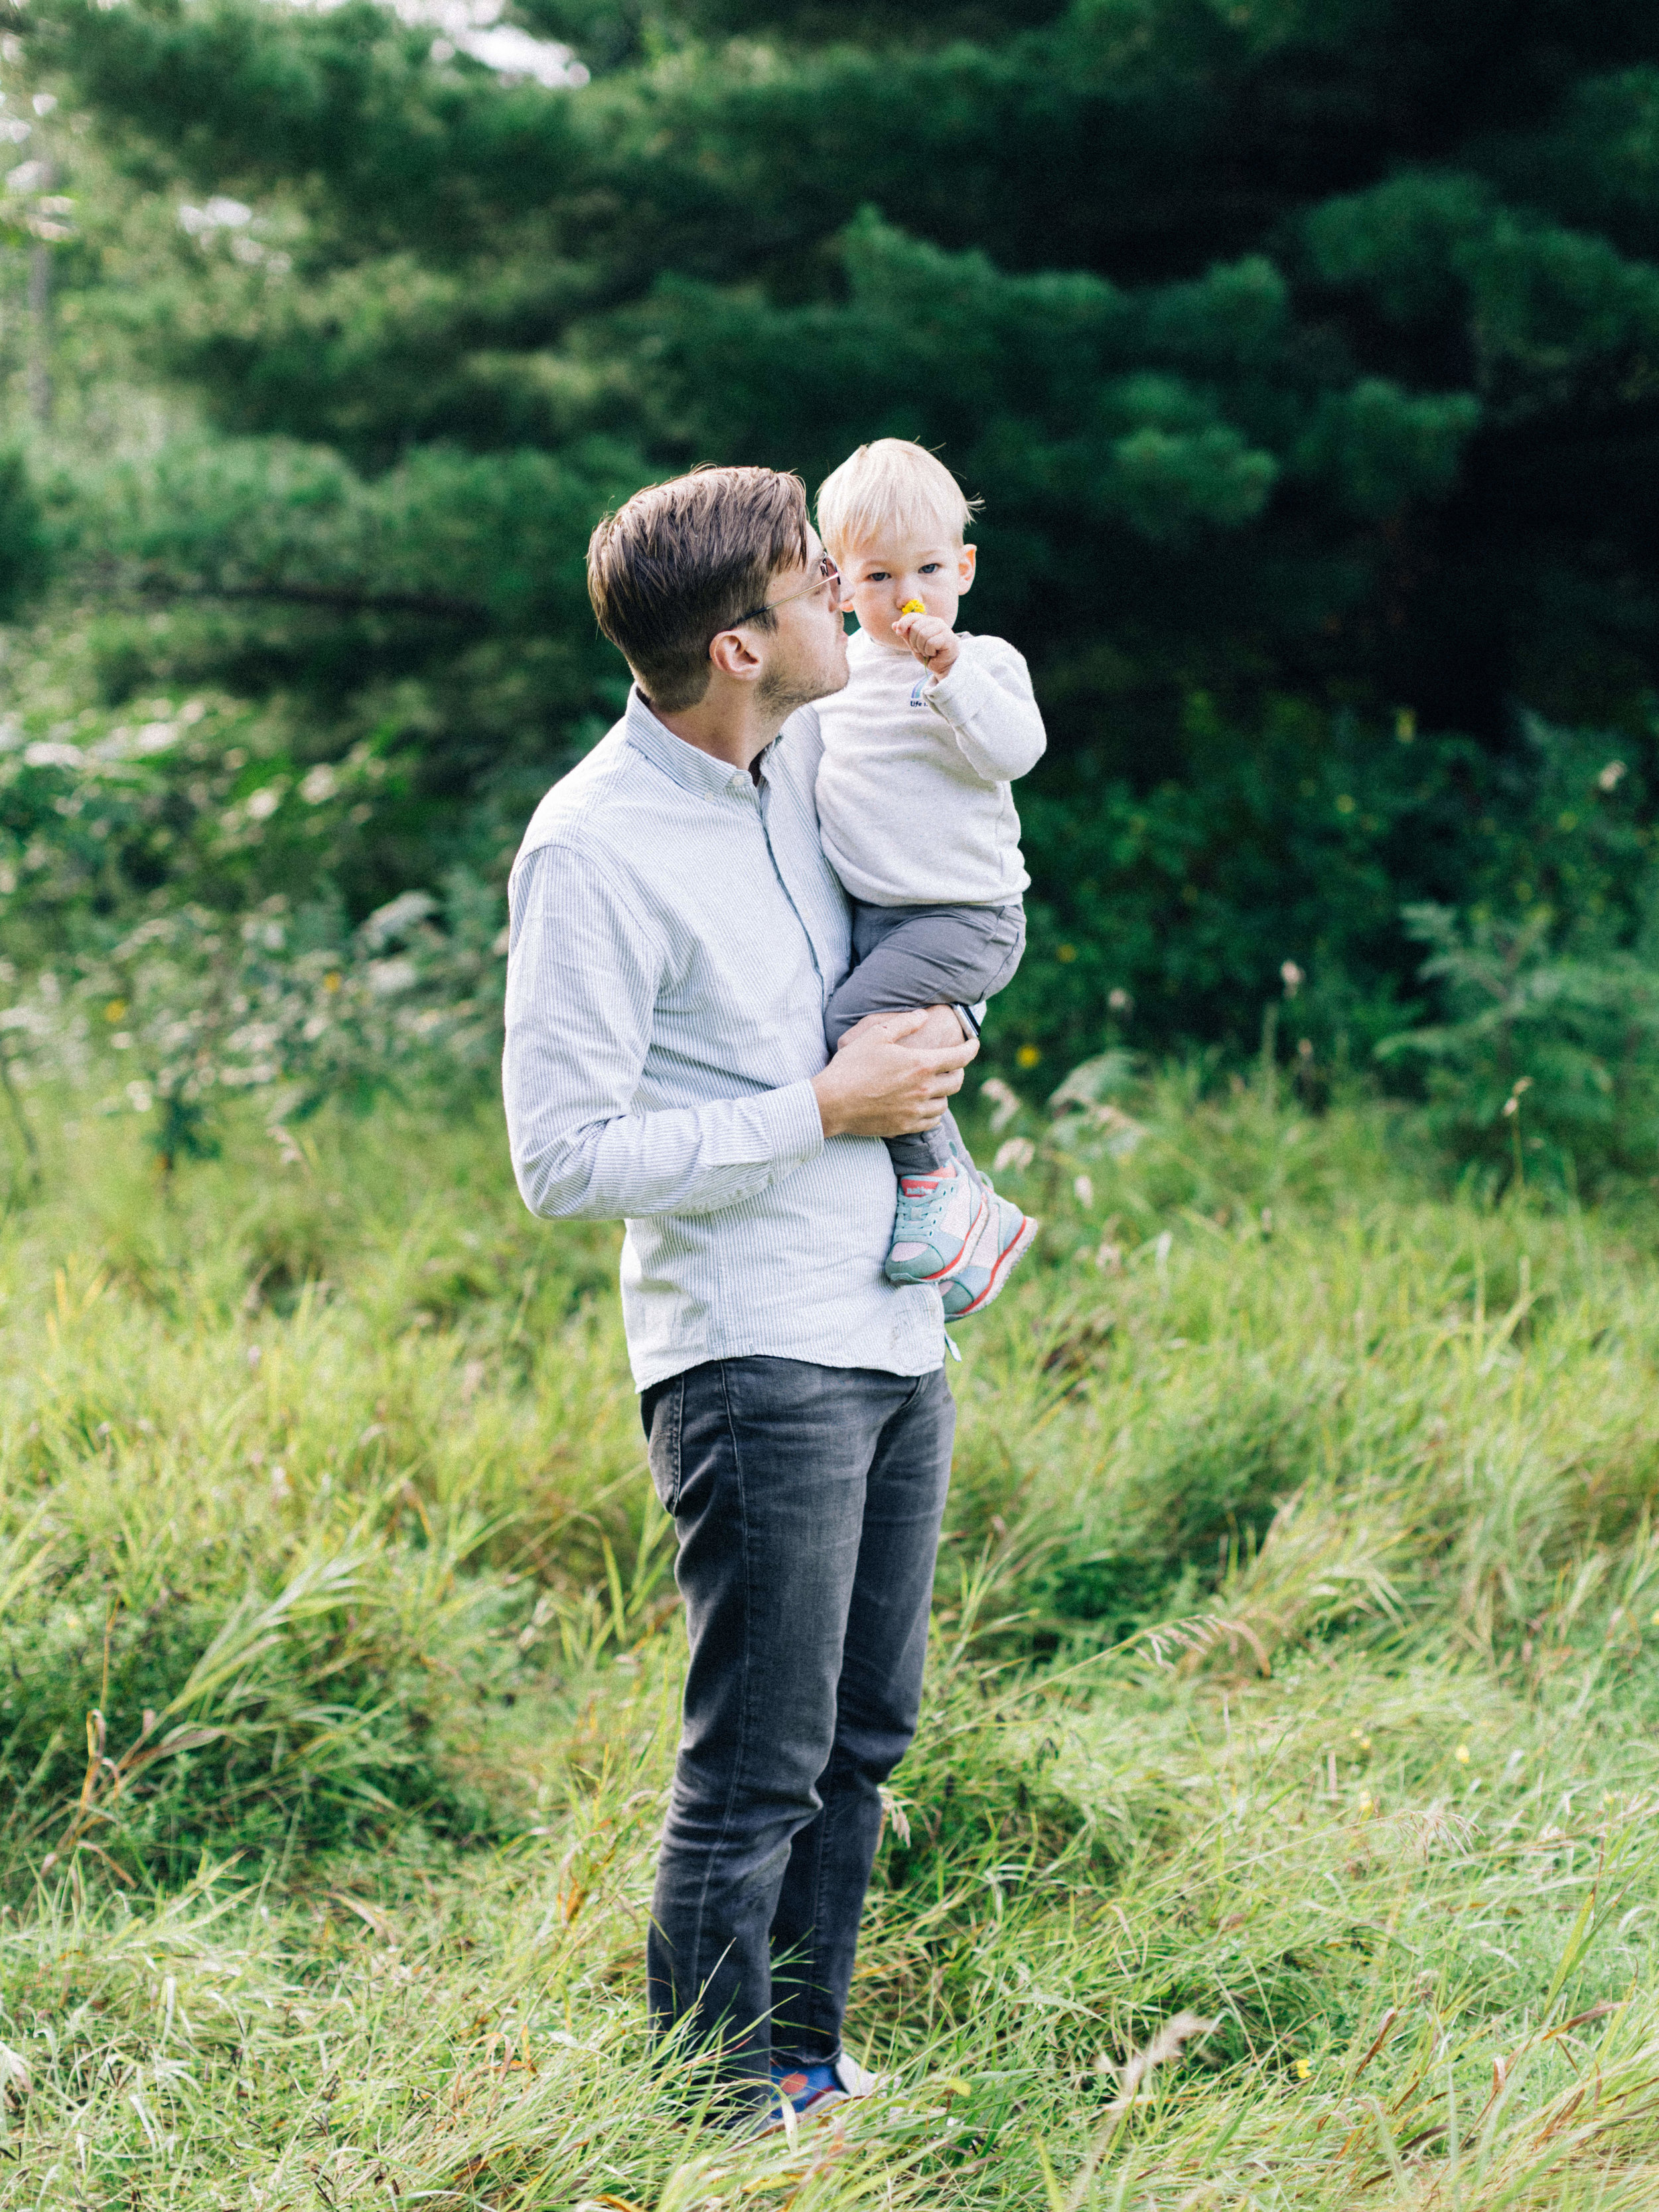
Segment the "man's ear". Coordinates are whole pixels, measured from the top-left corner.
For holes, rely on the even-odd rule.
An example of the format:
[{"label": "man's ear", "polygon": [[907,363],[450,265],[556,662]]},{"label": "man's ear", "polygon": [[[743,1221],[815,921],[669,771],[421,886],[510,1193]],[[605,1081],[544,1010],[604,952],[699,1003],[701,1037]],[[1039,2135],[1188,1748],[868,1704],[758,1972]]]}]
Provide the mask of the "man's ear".
[{"label": "man's ear", "polygon": [[965,543],[958,551],[957,587],[959,594],[964,594],[971,588],[976,571],[976,546]]},{"label": "man's ear", "polygon": [[762,660],[741,630],[731,629],[717,633],[708,646],[708,656],[713,667],[718,672],[738,681],[754,681],[762,672]]}]

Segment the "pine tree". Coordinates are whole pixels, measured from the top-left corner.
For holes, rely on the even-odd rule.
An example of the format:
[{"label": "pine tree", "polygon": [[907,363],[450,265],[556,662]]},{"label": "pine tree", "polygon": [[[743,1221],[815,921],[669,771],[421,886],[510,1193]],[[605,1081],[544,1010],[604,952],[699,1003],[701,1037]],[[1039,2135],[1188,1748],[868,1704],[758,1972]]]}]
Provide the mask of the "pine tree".
[{"label": "pine tree", "polygon": [[[581,599],[581,550],[593,515],[634,483],[701,459],[764,459],[817,477],[862,438],[894,432],[935,445],[985,506],[975,623],[1016,638],[1034,662],[1056,740],[1032,808],[1050,936],[1112,929],[1110,823],[1221,774],[1255,732],[1262,799],[1210,811],[1256,842],[1270,921],[1170,994],[1165,1025],[1216,1028],[1291,926],[1358,971],[1409,973],[1393,917],[1401,898],[1461,896],[1474,867],[1464,813],[1527,762],[1516,710],[1616,725],[1638,752],[1659,654],[1653,525],[1659,438],[1659,15],[1635,0],[1077,0],[1068,8],[963,3],[927,14],[761,0],[523,0],[514,21],[570,43],[586,83],[515,82],[365,0],[320,13],[242,0],[45,0],[19,20],[32,76],[82,114],[123,188],[101,233],[109,277],[88,312],[121,320],[149,375],[196,398],[203,420],[147,455],[78,466],[60,533],[69,573],[97,556],[112,666],[137,685],[161,659],[303,698],[319,747],[362,738],[416,754],[426,812],[410,834],[442,844],[463,821],[497,846],[529,788],[604,726],[620,693]],[[1421,790],[1349,806],[1380,825],[1358,917],[1273,897],[1275,809],[1325,804],[1330,714],[1360,729],[1458,732]],[[1145,891],[1150,942],[1178,884],[1225,906],[1214,848],[1199,837]],[[1076,999],[1080,1035],[1099,1017],[1106,958]]]}]

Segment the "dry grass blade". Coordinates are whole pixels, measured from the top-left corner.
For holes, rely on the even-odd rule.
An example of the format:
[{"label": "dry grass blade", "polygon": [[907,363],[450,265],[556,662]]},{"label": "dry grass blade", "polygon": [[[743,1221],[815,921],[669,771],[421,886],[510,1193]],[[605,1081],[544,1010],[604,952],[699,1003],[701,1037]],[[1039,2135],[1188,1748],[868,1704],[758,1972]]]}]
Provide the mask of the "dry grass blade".
[{"label": "dry grass blade", "polygon": [[1220,2021],[1182,2010],[1166,2021],[1144,2046],[1133,2051],[1121,2064],[1115,2064],[1103,2054],[1095,2062],[1097,2070],[1115,2074],[1119,2094],[1105,2109],[1111,2114],[1121,2112],[1136,2101],[1149,2075],[1156,2068],[1182,2056],[1188,2041],[1213,2033]]},{"label": "dry grass blade", "polygon": [[1252,1625],[1243,1619],[1204,1613],[1139,1631],[1125,1649],[1143,1650],[1156,1667],[1165,1668],[1197,1664],[1225,1644],[1234,1651],[1241,1640],[1249,1647],[1261,1676],[1271,1676],[1273,1670],[1269,1652]]},{"label": "dry grass blade", "polygon": [[331,1888],[326,1894],[344,1909],[362,1921],[381,1942],[390,1942],[392,1934],[392,1923],[386,1912],[365,1900],[337,1888]]},{"label": "dry grass blade", "polygon": [[1098,2072],[1115,2074],[1119,2094],[1105,2107],[1107,2120],[1092,2139],[1068,2195],[1057,2200],[1066,2212],[1079,2212],[1089,2196],[1097,2171],[1117,2136],[1131,2108],[1141,2099],[1146,2081],[1156,2068],[1180,2057],[1189,2040],[1212,2033],[1219,2022],[1184,2010],[1164,2022],[1146,2045],[1135,2050],[1119,2065],[1102,2053],[1094,2063]]},{"label": "dry grass blade", "polygon": [[1390,2007],[1385,2013],[1375,2038],[1353,2071],[1351,2080],[1357,2080],[1383,2048],[1400,2015],[1399,2008]]}]

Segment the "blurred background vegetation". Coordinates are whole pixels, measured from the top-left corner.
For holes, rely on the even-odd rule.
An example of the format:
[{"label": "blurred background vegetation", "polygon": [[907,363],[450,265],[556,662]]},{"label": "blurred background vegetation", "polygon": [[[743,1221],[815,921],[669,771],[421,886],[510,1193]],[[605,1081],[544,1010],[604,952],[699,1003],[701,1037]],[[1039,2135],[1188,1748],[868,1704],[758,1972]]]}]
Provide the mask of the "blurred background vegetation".
[{"label": "blurred background vegetation", "polygon": [[[162,1109],[164,1157],[194,1141],[221,1083],[372,1084],[390,1029],[315,1053],[347,976],[410,1044],[493,992],[490,912],[533,799],[615,717],[625,679],[586,607],[581,556],[592,520],[635,485],[706,458],[794,466],[813,484],[858,441],[891,432],[934,445],[985,506],[975,622],[1025,650],[1050,722],[1051,756],[1019,793],[1033,876],[1031,952],[991,1032],[996,1063],[1053,1077],[1106,1048],[1259,1049],[1265,1008],[1307,1094],[1360,1068],[1427,1098],[1443,1140],[1491,1172],[1651,1173],[1659,1132],[1654,687],[1659,644],[1659,15],[1636,0],[967,0],[921,11],[769,0],[421,0],[307,9],[248,0],[41,0],[9,15],[0,126],[15,156],[0,207],[0,372],[11,441],[0,476],[0,574],[11,609],[0,786],[0,909],[15,982],[11,1061],[126,1047],[125,1097]],[[363,924],[418,892],[422,946],[363,943]],[[246,945],[311,967],[252,987],[236,967]]]}]

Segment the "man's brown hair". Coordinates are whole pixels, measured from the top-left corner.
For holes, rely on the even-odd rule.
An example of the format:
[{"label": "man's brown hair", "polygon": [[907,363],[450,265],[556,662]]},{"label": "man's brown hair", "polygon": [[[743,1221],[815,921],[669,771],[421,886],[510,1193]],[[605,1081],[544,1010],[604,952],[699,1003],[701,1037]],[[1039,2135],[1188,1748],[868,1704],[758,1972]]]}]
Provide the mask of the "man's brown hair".
[{"label": "man's brown hair", "polygon": [[770,628],[770,614],[753,617],[777,571],[805,564],[808,548],[808,507],[805,485],[798,476],[763,467],[706,467],[637,492],[594,529],[586,556],[589,593],[600,629],[623,653],[653,705],[671,713],[700,702],[710,680],[708,647],[714,635],[746,615]]}]

